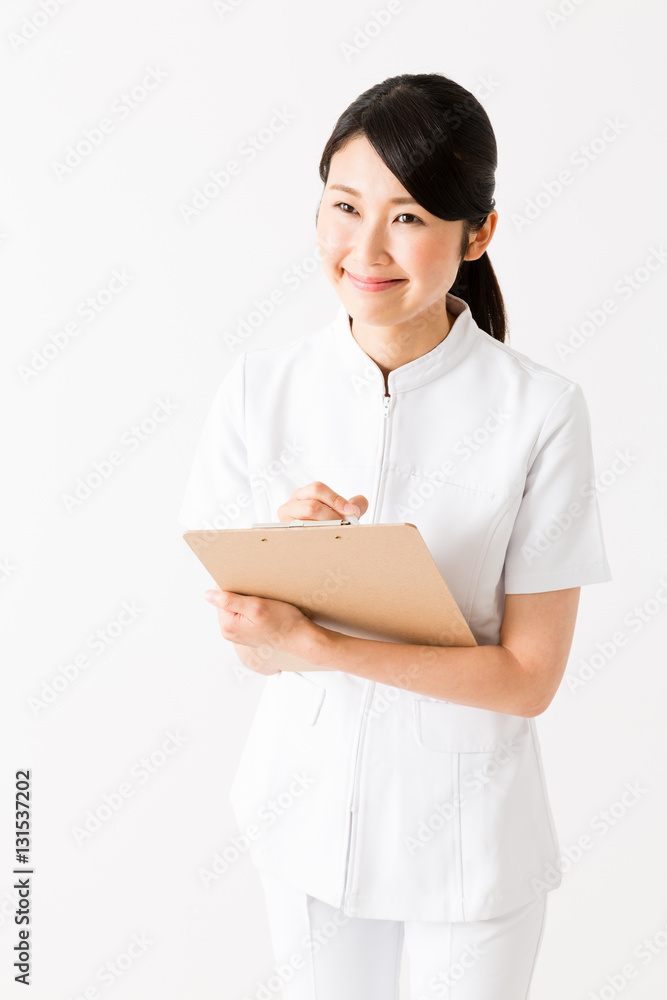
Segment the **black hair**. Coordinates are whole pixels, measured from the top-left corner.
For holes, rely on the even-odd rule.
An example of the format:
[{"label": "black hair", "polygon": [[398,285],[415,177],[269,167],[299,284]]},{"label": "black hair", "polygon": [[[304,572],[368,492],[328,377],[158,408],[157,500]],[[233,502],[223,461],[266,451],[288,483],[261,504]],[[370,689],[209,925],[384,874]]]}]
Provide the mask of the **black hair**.
[{"label": "black hair", "polygon": [[495,339],[505,342],[507,322],[503,298],[487,251],[474,261],[464,261],[470,234],[479,230],[494,207],[495,172],[497,165],[497,146],[491,123],[483,107],[473,94],[455,82],[437,73],[395,75],[363,92],[340,116],[324,148],[319,169],[321,179],[326,186],[332,156],[353,138],[363,135],[412,197],[432,215],[450,221],[463,221],[459,268],[450,292],[466,301],[477,324]]}]

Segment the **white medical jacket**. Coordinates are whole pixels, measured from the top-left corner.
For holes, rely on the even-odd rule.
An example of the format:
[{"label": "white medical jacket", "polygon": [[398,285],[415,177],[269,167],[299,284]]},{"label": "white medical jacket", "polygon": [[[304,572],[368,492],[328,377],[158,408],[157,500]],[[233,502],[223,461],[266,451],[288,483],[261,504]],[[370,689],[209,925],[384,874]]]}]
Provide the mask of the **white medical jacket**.
[{"label": "white medical jacket", "polygon": [[[446,308],[457,317],[445,339],[426,354],[390,372],[386,396],[383,372],[356,342],[343,304],[332,322],[285,345],[244,351],[233,363],[216,394],[198,444],[179,519],[182,528],[250,528],[254,522],[279,521],[277,510],[297,487],[319,480],[344,497],[362,493],[370,502],[362,523],[410,522],[418,528],[479,644],[498,644],[506,594],[545,592],[610,580],[596,492],[588,410],[580,385],[492,338],[476,325],[466,301],[449,293]],[[254,865],[355,916],[405,920],[474,920],[496,917],[560,885],[559,844],[546,789],[535,719],[451,703],[339,671],[282,672],[267,677],[230,792],[230,801],[240,830],[247,835]]]}]

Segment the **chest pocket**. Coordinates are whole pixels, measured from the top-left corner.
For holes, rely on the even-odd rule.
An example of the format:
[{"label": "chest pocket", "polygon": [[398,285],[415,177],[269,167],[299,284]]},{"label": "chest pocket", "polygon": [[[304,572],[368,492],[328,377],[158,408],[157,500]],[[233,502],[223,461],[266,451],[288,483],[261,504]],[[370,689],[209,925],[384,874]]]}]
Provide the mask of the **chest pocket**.
[{"label": "chest pocket", "polygon": [[427,749],[447,753],[470,753],[494,751],[523,739],[528,732],[529,723],[527,718],[444,701],[415,698],[413,703],[415,735],[418,743]]}]

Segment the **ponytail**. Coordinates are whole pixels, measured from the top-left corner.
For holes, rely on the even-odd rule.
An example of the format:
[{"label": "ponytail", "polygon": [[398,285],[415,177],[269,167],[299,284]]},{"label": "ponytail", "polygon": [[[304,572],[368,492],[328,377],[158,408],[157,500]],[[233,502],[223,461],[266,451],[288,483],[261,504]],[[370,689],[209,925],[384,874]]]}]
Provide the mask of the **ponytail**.
[{"label": "ponytail", "polygon": [[462,261],[454,283],[450,290],[451,294],[460,297],[469,305],[472,316],[478,326],[495,339],[504,343],[507,331],[507,319],[502,294],[493,268],[489,258],[488,253],[484,252],[481,257],[470,261]]}]

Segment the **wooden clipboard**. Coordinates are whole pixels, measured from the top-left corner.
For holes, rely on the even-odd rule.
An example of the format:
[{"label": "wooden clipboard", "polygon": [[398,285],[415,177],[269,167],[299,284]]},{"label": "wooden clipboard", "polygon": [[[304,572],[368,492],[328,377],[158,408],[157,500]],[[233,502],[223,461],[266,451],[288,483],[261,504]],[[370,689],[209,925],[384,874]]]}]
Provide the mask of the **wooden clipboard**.
[{"label": "wooden clipboard", "polygon": [[[221,589],[243,594],[275,599],[294,604],[315,623],[351,636],[424,645],[469,646],[478,645],[417,527],[411,523],[359,524],[344,520],[327,521],[298,521],[257,524],[245,529],[188,530],[182,536]],[[319,669],[285,654],[279,654],[294,669]]]}]

